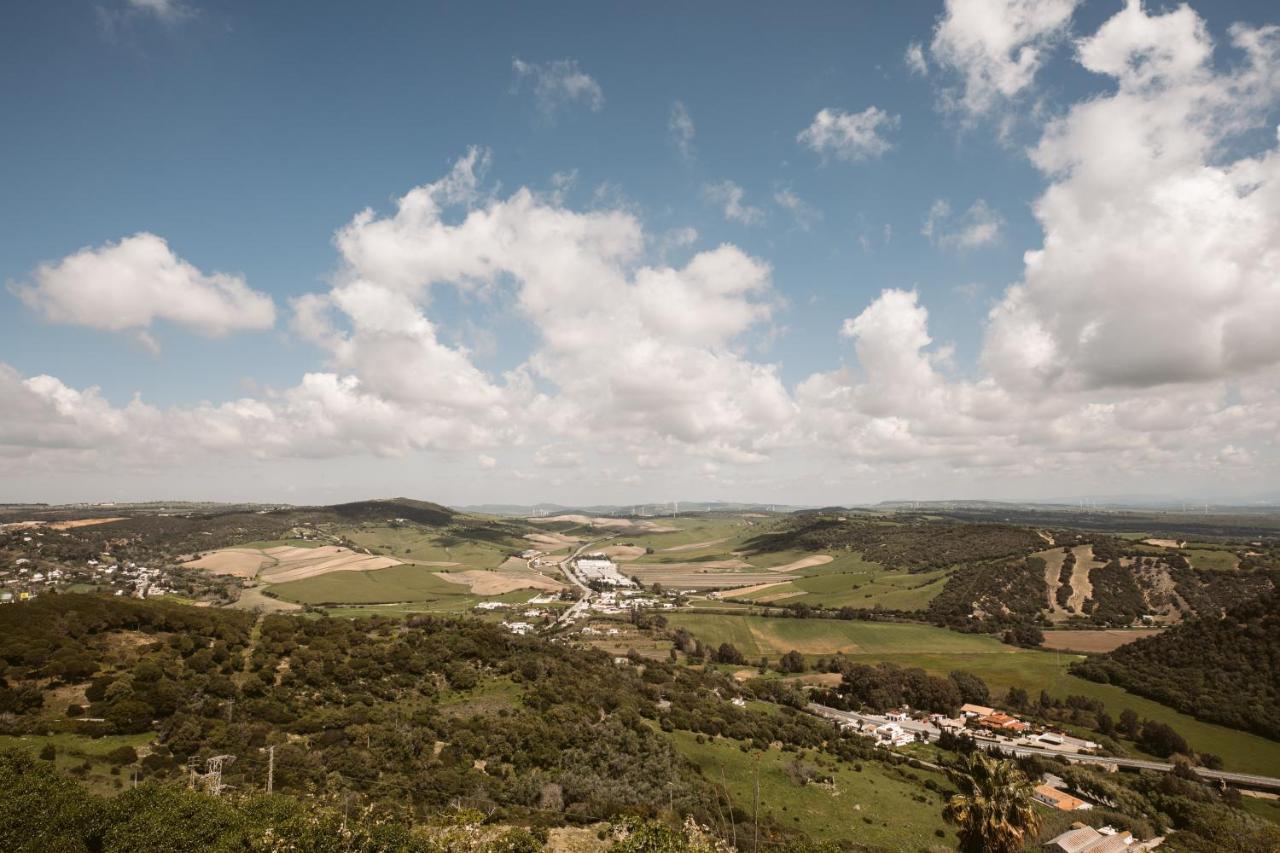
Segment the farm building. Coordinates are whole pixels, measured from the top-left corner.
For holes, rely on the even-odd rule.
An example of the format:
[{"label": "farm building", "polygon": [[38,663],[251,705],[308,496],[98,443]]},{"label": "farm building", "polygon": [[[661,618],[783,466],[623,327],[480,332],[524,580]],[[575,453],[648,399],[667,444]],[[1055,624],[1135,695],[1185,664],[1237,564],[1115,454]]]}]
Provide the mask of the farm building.
[{"label": "farm building", "polygon": [[1013,731],[1024,731],[1030,728],[1028,724],[1019,720],[1015,717],[1001,712],[996,712],[977,718],[977,724],[994,729],[1003,729]]},{"label": "farm building", "polygon": [[1047,806],[1063,811],[1070,811],[1092,809],[1092,804],[1058,789],[1047,783],[1042,783],[1034,789],[1033,799]]},{"label": "farm building", "polygon": [[1118,832],[1109,826],[1097,829],[1077,823],[1070,829],[1045,843],[1042,848],[1049,853],[1115,853],[1129,849],[1135,841],[1129,832]]}]

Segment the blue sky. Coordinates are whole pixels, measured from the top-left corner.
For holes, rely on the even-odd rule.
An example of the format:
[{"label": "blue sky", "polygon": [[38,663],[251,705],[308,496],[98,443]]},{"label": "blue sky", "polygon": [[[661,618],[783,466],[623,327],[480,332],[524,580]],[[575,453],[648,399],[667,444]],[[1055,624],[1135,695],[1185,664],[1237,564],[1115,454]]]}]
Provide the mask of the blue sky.
[{"label": "blue sky", "polygon": [[[254,3],[102,1],[16,4],[0,32],[0,362],[11,367],[16,395],[44,374],[95,399],[125,421],[137,394],[165,461],[120,462],[136,450],[122,446],[139,425],[38,441],[0,432],[10,468],[4,498],[255,497],[251,489],[210,477],[210,486],[170,490],[174,481],[228,467],[287,475],[291,495],[336,486],[361,494],[408,492],[457,502],[515,497],[568,501],[738,497],[811,503],[900,497],[1066,496],[1093,491],[1245,497],[1264,491],[1275,450],[1263,435],[1181,426],[1137,427],[1131,441],[1044,438],[1055,423],[1137,399],[1204,407],[1204,418],[1247,419],[1230,407],[1243,395],[1254,428],[1272,414],[1273,353],[1150,352],[1130,371],[1124,352],[1092,363],[1056,338],[1053,363],[1037,374],[1043,388],[1000,373],[989,314],[1028,275],[1023,258],[1058,224],[1037,219],[1033,206],[1055,184],[1073,186],[1032,154],[1075,107],[1126,88],[1076,57],[1124,3],[1033,2],[1008,39],[992,41],[984,15],[1011,22],[1014,7],[994,0],[899,4],[309,4],[301,9]],[[381,394],[347,316],[352,351],[334,353],[297,332],[291,300],[371,278],[335,247],[335,233],[370,207],[378,220],[395,216],[397,198],[442,179],[474,145],[486,153],[473,195],[442,216],[454,226],[525,186],[547,207],[580,216],[620,211],[642,232],[642,247],[622,266],[679,268],[725,244],[768,268],[768,286],[742,298],[761,307],[752,322],[700,341],[687,363],[671,369],[726,394],[726,407],[753,393],[698,370],[705,354],[776,370],[769,422],[753,429],[746,410],[690,429],[673,408],[670,422],[627,420],[634,406],[610,383],[569,392],[563,372],[537,367],[539,350],[559,344],[522,298],[519,265],[504,267],[478,289],[442,279],[415,285],[408,299],[432,326],[430,343],[463,352],[468,365],[501,389],[504,425],[537,408],[585,407],[588,437],[537,411],[538,429],[335,439],[319,451],[281,425],[264,453],[259,440],[231,444],[185,433],[202,404],[271,401],[308,373],[354,377],[362,393]],[[1136,69],[1150,29],[1190,57],[1211,40],[1217,50],[1183,81],[1171,72],[1128,92],[1169,139],[1194,138],[1194,156],[1100,191],[1125,198],[1228,164],[1264,158],[1275,145],[1274,49],[1260,48],[1250,64],[1231,43],[1232,24],[1265,29],[1280,19],[1271,3],[1202,3],[1195,13],[1155,3],[1130,7],[1125,30],[1099,47],[1122,52]],[[133,324],[57,313],[36,270],[139,234],[159,236],[175,257],[207,276],[225,272],[271,300],[273,321],[239,325],[218,337],[159,308],[154,320]],[[885,321],[895,341],[925,312],[939,410],[873,399],[864,362],[878,337],[840,331],[888,291],[915,292]],[[992,429],[992,444],[1027,448],[1017,462],[959,440],[937,425],[969,407],[1007,405],[1011,411],[1046,409],[1018,427]],[[803,136],[823,109],[847,117],[875,108],[885,117],[869,147],[808,144]],[[1080,299],[1053,303],[1074,285],[1069,279],[1028,280],[1029,292],[1047,294],[1015,338],[1097,298],[1097,276],[1080,284]],[[1271,316],[1275,280],[1262,274],[1227,287],[1234,316]],[[1195,88],[1200,109],[1231,112],[1230,133],[1206,136],[1185,111],[1168,110]],[[1248,247],[1209,245],[1187,287],[1209,292],[1220,260]],[[118,286],[122,306],[141,298],[106,275],[66,284],[99,292]],[[513,393],[507,372],[527,370],[541,401]],[[582,487],[584,469],[610,472],[603,495]],[[839,394],[805,383],[850,368]],[[1133,299],[1161,302],[1158,282],[1133,284]],[[921,441],[882,447],[877,438],[905,429]],[[1032,74],[1018,77],[1019,51],[1035,51]],[[679,111],[693,124],[685,143],[671,125]],[[1116,152],[1085,150],[1064,154],[1074,164]],[[974,403],[989,382],[1003,395],[998,402]],[[1072,329],[1106,327],[1106,318],[1082,316]],[[564,89],[566,72],[590,83],[589,91]],[[1171,473],[1168,459],[1196,456],[1202,461]],[[909,364],[918,352],[882,356],[891,366]],[[1253,476],[1221,465],[1223,449]],[[636,321],[662,347],[664,330]]]}]

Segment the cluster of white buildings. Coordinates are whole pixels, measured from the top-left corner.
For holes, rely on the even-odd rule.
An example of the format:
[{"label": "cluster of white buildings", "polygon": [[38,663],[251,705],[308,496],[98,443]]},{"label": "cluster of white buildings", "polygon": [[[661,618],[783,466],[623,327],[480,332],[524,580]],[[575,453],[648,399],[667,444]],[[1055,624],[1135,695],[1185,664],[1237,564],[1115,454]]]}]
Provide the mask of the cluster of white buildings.
[{"label": "cluster of white buildings", "polygon": [[636,586],[633,581],[618,571],[617,565],[605,554],[589,554],[576,558],[574,566],[576,572],[585,584],[599,584],[616,588],[628,588]]},{"label": "cluster of white buildings", "polygon": [[112,591],[117,596],[127,595],[139,599],[166,595],[173,591],[165,583],[164,572],[160,569],[137,565],[133,562],[112,563],[95,559],[88,560],[83,567],[49,567],[45,564],[38,564],[28,557],[15,558],[9,567],[0,568],[0,604],[29,600],[42,593],[72,584],[89,584]]}]

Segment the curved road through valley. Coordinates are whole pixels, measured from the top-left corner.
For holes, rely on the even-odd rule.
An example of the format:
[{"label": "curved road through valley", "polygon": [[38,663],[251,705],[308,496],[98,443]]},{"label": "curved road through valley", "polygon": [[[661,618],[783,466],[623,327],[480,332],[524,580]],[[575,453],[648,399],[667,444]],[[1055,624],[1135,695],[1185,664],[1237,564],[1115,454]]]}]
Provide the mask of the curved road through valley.
[{"label": "curved road through valley", "polygon": [[551,631],[574,618],[580,613],[588,609],[596,593],[579,578],[573,571],[571,567],[572,562],[588,548],[612,537],[608,536],[585,542],[558,564],[561,573],[582,591],[582,597],[560,615],[556,620],[546,627],[546,631]]}]

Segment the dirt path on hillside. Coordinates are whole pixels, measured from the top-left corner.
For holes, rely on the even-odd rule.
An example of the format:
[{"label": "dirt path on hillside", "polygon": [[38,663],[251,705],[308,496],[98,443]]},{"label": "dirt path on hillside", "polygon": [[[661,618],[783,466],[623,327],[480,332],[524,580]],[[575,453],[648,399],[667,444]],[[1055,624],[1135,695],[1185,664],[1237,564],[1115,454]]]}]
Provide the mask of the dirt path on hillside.
[{"label": "dirt path on hillside", "polygon": [[240,671],[236,676],[235,681],[238,687],[242,686],[251,673],[252,656],[261,638],[262,626],[266,616],[266,611],[260,611],[257,616],[251,629],[248,641],[242,655],[242,660]]},{"label": "dirt path on hillside", "polygon": [[790,581],[773,581],[730,590],[724,592],[722,597],[739,597],[746,596],[790,583]]},{"label": "dirt path on hillside", "polygon": [[1071,580],[1072,594],[1068,602],[1068,608],[1078,614],[1084,614],[1083,603],[1092,596],[1092,587],[1089,577],[1090,570],[1101,565],[1094,560],[1092,545],[1082,545],[1073,549],[1076,560]]},{"label": "dirt path on hillside", "polygon": [[729,537],[726,537],[702,542],[691,543],[660,549],[663,552],[680,552],[696,550],[720,544],[724,542],[728,541]]},{"label": "dirt path on hillside", "polygon": [[779,573],[797,571],[807,568],[823,565],[832,562],[834,558],[830,555],[822,554],[808,556],[780,566],[765,567],[768,571]]},{"label": "dirt path on hillside", "polygon": [[1056,622],[1064,621],[1071,615],[1058,606],[1056,594],[1060,584],[1059,577],[1066,555],[1060,548],[1039,552],[1035,556],[1042,558],[1045,562],[1045,580],[1047,587],[1047,607],[1049,620]]}]

